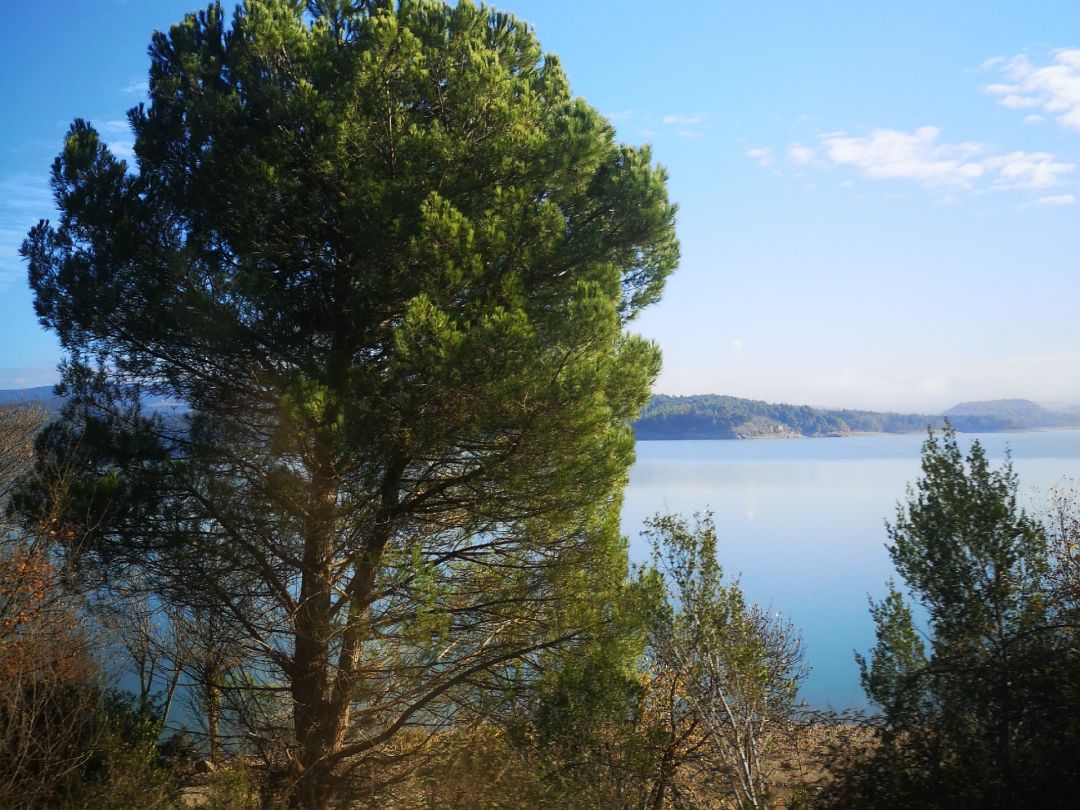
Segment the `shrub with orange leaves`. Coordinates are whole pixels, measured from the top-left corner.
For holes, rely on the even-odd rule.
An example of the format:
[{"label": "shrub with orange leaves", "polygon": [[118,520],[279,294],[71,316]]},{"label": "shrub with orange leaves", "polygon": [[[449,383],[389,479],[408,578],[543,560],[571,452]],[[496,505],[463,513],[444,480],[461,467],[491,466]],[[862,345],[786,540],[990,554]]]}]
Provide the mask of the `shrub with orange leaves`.
[{"label": "shrub with orange leaves", "polygon": [[8,500],[33,459],[33,438],[45,418],[39,411],[23,408],[0,408],[0,807],[56,806],[61,799],[57,792],[85,764],[93,749],[87,745],[89,723],[93,723],[100,693],[89,636],[80,616],[79,599],[65,587],[61,571],[50,556],[51,538],[48,519],[28,528],[6,520]]},{"label": "shrub with orange leaves", "polygon": [[0,691],[9,682],[46,671],[65,681],[86,677],[87,658],[80,619],[73,598],[64,591],[55,566],[44,549],[29,544],[7,549],[0,556]]}]

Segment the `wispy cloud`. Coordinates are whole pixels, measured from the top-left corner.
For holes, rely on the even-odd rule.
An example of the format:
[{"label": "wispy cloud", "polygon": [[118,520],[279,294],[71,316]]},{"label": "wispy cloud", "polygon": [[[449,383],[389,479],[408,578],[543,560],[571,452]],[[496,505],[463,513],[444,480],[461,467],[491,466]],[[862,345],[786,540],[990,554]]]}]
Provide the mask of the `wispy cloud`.
[{"label": "wispy cloud", "polygon": [[125,119],[109,119],[107,120],[97,120],[90,122],[100,134],[108,136],[114,136],[123,134],[130,135],[131,130],[129,122]]},{"label": "wispy cloud", "polygon": [[22,173],[0,178],[0,210],[19,213],[39,211],[43,208],[51,211],[52,205],[52,194],[47,181],[47,175],[39,176],[35,174]]},{"label": "wispy cloud", "polygon": [[927,188],[947,188],[1044,189],[1060,185],[1076,168],[1075,164],[1058,160],[1052,153],[1015,151],[1002,153],[985,144],[973,142],[942,142],[938,127],[927,126],[911,131],[879,128],[862,137],[840,132],[821,134],[817,145],[791,144],[788,149],[788,160],[792,165],[820,169],[850,167],[869,180],[903,180],[915,182]]},{"label": "wispy cloud", "polygon": [[111,153],[118,158],[130,161],[135,156],[133,141],[109,141],[107,145]]},{"label": "wispy cloud", "polygon": [[698,138],[703,137],[704,131],[708,124],[710,118],[707,114],[699,112],[687,115],[664,115],[661,119],[661,123],[665,126],[678,128],[678,136],[684,138]]},{"label": "wispy cloud", "polygon": [[669,126],[697,126],[703,124],[707,118],[704,113],[695,113],[691,115],[665,115],[662,119],[663,124]]},{"label": "wispy cloud", "polygon": [[105,120],[94,120],[90,122],[105,141],[109,149],[116,157],[129,160],[134,157],[134,143],[130,123],[125,119],[107,119]]},{"label": "wispy cloud", "polygon": [[1049,64],[1038,66],[1027,56],[1022,54],[1010,58],[996,57],[983,63],[983,68],[998,70],[1006,81],[985,85],[984,91],[998,99],[998,103],[1008,108],[1019,110],[1037,108],[1053,115],[1064,128],[1080,131],[1080,47],[1055,50]]},{"label": "wispy cloud", "polygon": [[808,166],[815,160],[815,153],[813,149],[800,143],[794,143],[789,146],[788,151],[788,159],[791,164],[798,166]]},{"label": "wispy cloud", "polygon": [[745,152],[746,156],[756,161],[759,166],[764,167],[768,167],[773,165],[775,161],[773,150],[769,147],[758,147],[749,149]]},{"label": "wispy cloud", "polygon": [[992,172],[996,172],[994,186],[1001,188],[1045,189],[1059,185],[1065,177],[1076,169],[1075,164],[1058,161],[1052,153],[1044,152],[1030,153],[1015,151],[1004,155],[988,158],[984,165]]},{"label": "wispy cloud", "polygon": [[146,94],[148,91],[148,83],[145,79],[138,77],[133,77],[128,81],[130,82],[118,91],[123,94],[133,95],[138,94]]},{"label": "wispy cloud", "polygon": [[18,250],[28,231],[39,219],[53,215],[52,195],[47,182],[47,175],[43,172],[41,176],[22,173],[0,178],[0,291],[7,289],[13,280],[24,274],[25,270]]},{"label": "wispy cloud", "polygon": [[1042,196],[1024,206],[1027,207],[1067,206],[1076,204],[1077,199],[1075,195],[1071,194]]}]

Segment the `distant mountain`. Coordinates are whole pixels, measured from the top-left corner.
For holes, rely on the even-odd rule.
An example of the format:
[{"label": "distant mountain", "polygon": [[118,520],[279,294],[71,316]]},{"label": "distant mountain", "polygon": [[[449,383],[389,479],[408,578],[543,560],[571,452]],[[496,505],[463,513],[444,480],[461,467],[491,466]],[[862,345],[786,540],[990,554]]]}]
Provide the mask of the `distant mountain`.
[{"label": "distant mountain", "polygon": [[52,385],[32,388],[0,390],[0,407],[5,406],[27,404],[34,404],[53,412],[58,412],[63,405],[64,399],[54,395]]},{"label": "distant mountain", "polygon": [[[52,413],[58,413],[66,402],[65,398],[54,396],[52,385],[40,387],[21,389],[8,389],[0,390],[0,407],[15,405],[30,404],[37,405]],[[168,417],[181,415],[187,411],[187,407],[182,403],[159,396],[147,395],[142,398],[143,412],[160,412]]]},{"label": "distant mountain", "polygon": [[1072,412],[1052,411],[1032,401],[1024,399],[1002,399],[998,400],[963,402],[947,410],[943,415],[951,419],[959,417],[987,417],[999,420],[1006,426],[1002,429],[1028,429],[1062,427],[1074,427],[1080,424],[1080,412]]},{"label": "distant mountain", "polygon": [[634,426],[635,437],[645,440],[680,439],[725,439],[845,436],[857,433],[920,433],[930,427],[941,428],[946,418],[960,432],[986,432],[1061,427],[1080,427],[1080,414],[1071,415],[1053,412],[1025,400],[1008,400],[986,403],[963,403],[943,414],[905,414],[844,409],[825,409],[767,402],[720,395],[678,396],[658,395],[653,397]]}]

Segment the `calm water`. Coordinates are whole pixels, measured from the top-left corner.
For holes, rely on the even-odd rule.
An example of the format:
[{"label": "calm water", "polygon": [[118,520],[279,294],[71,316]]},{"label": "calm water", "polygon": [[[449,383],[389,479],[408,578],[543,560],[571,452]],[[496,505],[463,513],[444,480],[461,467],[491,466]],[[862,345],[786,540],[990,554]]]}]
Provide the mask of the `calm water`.
[{"label": "calm water", "polygon": [[[718,529],[721,561],[728,575],[738,575],[749,598],[778,609],[801,629],[811,670],[803,697],[816,707],[848,708],[865,706],[852,651],[867,651],[873,644],[873,626],[867,611],[867,595],[880,596],[892,570],[885,548],[885,519],[892,519],[908,484],[918,477],[921,435],[753,441],[639,441],[623,512],[623,529],[630,535],[632,554],[638,561],[648,556],[645,544],[638,535],[644,518],[660,510],[684,513],[711,509]],[[1080,430],[960,436],[962,447],[977,437],[995,461],[1010,449],[1026,507],[1042,512],[1049,488],[1080,477]]]}]

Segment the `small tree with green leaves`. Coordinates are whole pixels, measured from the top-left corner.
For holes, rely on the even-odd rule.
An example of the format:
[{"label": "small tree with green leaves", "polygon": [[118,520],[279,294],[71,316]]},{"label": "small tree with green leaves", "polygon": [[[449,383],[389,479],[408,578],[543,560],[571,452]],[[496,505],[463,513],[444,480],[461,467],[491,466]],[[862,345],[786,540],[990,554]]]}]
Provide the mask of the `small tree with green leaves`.
[{"label": "small tree with green leaves", "polygon": [[654,565],[664,574],[668,589],[667,607],[654,629],[651,645],[660,673],[671,685],[664,709],[670,717],[682,717],[681,722],[671,722],[674,746],[662,762],[662,773],[649,807],[664,808],[665,792],[676,789],[674,774],[684,758],[707,763],[719,784],[740,809],[768,807],[781,744],[789,731],[797,703],[798,684],[805,674],[800,637],[791,625],[763,607],[748,602],[738,583],[725,580],[717,555],[717,537],[711,514],[697,515],[693,524],[676,515],[658,515],[647,522],[646,535],[652,545]]}]

